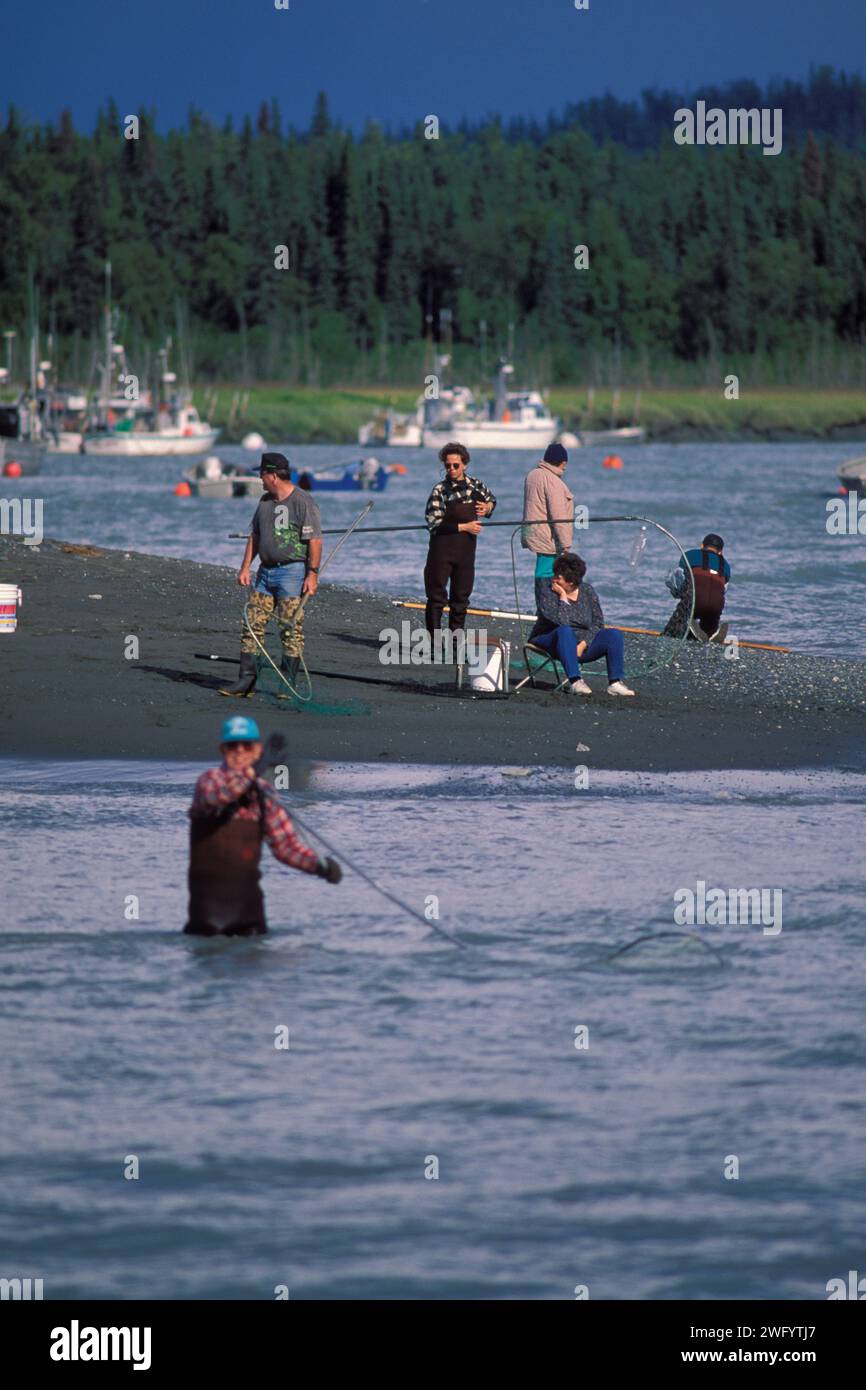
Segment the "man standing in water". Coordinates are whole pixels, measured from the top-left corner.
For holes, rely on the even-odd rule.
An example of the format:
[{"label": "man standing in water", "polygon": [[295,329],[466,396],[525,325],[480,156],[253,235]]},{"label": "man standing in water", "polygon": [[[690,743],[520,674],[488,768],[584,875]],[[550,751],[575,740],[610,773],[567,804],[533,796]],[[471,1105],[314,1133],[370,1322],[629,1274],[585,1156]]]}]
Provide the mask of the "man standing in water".
[{"label": "man standing in water", "polygon": [[[322,549],[322,538],[319,508],[309,493],[293,486],[289,462],[282,454],[270,452],[262,455],[260,474],[265,492],[255,512],[237,583],[251,588],[247,610],[249,628],[243,623],[239,678],[235,685],[219,690],[225,696],[251,696],[256,682],[258,642],[262,642],[271,616],[276,606],[282,649],[281,672],[293,687],[304,651],[302,595],[315,595]],[[254,586],[249,568],[257,555],[260,561]]]},{"label": "man standing in water", "polygon": [[260,778],[257,764],[264,751],[259,730],[254,720],[239,715],[224,721],[221,745],[222,764],[203,773],[197,782],[190,812],[191,823],[188,920],[184,932],[204,936],[248,936],[264,934],[267,930],[259,869],[262,841],[266,841],[276,859],[305,873],[316,874],[335,885],[343,877],[339,864],[331,857],[324,859],[297,838],[290,818],[268,784]]},{"label": "man standing in water", "polygon": [[476,539],[481,530],[481,518],[491,515],[496,505],[495,495],[481,481],[466,474],[471,455],[464,446],[456,442],[445,445],[438,454],[446,476],[433,489],[428,499],[425,518],[431,538],[423,577],[427,599],[425,617],[427,630],[433,638],[440,627],[444,604],[450,603],[449,626],[451,632],[464,630],[466,614],[474,582]]}]

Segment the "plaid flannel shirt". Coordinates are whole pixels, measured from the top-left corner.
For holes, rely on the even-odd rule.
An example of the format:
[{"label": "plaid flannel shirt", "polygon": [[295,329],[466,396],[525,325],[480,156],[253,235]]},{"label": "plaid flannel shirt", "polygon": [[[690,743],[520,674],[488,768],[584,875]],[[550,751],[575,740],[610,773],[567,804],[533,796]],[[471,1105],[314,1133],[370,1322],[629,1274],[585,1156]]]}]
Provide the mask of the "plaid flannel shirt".
[{"label": "plaid flannel shirt", "polygon": [[457,483],[446,477],[434,487],[428,499],[425,515],[425,522],[432,536],[440,533],[447,505],[452,502],[473,503],[477,501],[492,503],[491,515],[496,503],[495,495],[481,481],[467,474]]},{"label": "plaid flannel shirt", "polygon": [[[229,770],[224,764],[220,767],[209,769],[198,778],[189,815],[193,817],[217,816],[235,803],[231,819],[258,820],[261,814],[258,796],[252,795],[241,800],[256,784],[257,779],[249,777],[246,772]],[[267,782],[262,784],[267,790],[261,794],[264,807],[263,825],[264,836],[273,855],[281,862],[307,873],[315,873],[319,860],[318,854],[302,842],[296,835],[289,815],[270,792]]]}]

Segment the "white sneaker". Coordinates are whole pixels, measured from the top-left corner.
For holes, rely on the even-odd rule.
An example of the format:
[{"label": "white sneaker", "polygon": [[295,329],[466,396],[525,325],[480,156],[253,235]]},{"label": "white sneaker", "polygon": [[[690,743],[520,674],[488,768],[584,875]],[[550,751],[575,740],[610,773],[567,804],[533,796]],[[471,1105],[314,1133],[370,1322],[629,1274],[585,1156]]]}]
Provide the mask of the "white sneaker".
[{"label": "white sneaker", "polygon": [[635,692],[624,684],[620,679],[611,683],[608,687],[607,694],[614,696],[634,696]]},{"label": "white sneaker", "polygon": [[571,693],[586,696],[592,696],[592,690],[586,681],[581,678],[571,682],[570,687]]}]

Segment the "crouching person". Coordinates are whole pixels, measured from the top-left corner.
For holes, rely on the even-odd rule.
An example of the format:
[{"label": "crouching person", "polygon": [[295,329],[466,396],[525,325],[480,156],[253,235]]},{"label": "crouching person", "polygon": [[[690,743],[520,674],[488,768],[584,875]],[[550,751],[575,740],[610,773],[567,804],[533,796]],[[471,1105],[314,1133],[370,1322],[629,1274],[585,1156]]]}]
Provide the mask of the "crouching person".
[{"label": "crouching person", "polygon": [[714,532],[704,536],[701,546],[687,550],[679,562],[679,567],[694,583],[694,615],[690,624],[691,588],[687,581],[679,592],[679,601],[662,635],[679,638],[686,634],[689,640],[724,643],[729,625],[720,620],[725,605],[727,586],[731,578],[731,567],[723,555],[724,540]]},{"label": "crouching person", "polygon": [[581,662],[590,662],[604,656],[607,664],[608,694],[615,696],[633,696],[635,692],[624,683],[624,635],[619,629],[605,627],[602,609],[596,591],[584,579],[587,564],[574,552],[564,552],[553,562],[553,579],[537,581],[537,620],[528,640],[535,645],[552,654],[565,670],[572,693],[587,696],[592,694],[591,688],[581,675]]}]

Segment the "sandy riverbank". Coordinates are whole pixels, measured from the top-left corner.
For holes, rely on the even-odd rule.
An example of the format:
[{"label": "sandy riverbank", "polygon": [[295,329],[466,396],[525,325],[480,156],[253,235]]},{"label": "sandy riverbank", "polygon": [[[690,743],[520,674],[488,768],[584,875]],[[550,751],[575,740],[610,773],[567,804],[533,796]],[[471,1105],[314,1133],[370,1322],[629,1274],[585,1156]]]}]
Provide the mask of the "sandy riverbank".
[{"label": "sandy riverbank", "polygon": [[[21,585],[25,599],[17,633],[0,636],[0,750],[3,754],[55,757],[209,758],[222,720],[232,710],[257,715],[265,730],[282,728],[298,758],[501,765],[590,765],[635,770],[815,766],[863,767],[866,663],[741,650],[739,661],[726,660],[722,648],[680,647],[670,666],[635,680],[637,700],[611,700],[602,673],[589,677],[597,692],[591,701],[529,691],[495,702],[458,696],[450,669],[382,666],[378,633],[413,615],[394,607],[388,598],[325,584],[307,612],[307,655],[319,704],[353,703],[364,711],[351,716],[292,711],[266,695],[232,702],[216,694],[235,667],[196,659],[196,652],[236,656],[242,599],[232,569],[46,540],[39,548],[0,536],[0,581]],[[646,663],[660,639],[627,639],[629,664]],[[496,621],[490,632],[517,642],[516,624]],[[138,638],[138,660],[125,658],[129,636]]]}]

